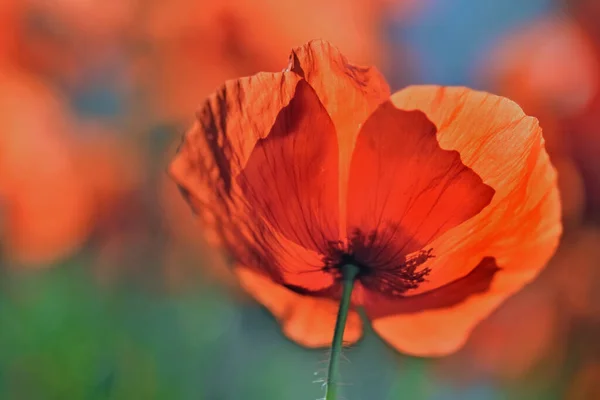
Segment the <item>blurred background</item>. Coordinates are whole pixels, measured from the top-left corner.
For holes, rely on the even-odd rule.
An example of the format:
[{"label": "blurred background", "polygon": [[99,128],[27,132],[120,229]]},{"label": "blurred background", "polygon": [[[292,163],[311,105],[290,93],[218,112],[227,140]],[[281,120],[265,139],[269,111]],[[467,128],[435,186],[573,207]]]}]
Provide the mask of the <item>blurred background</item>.
[{"label": "blurred background", "polygon": [[106,399],[309,400],[325,396],[318,380],[324,376],[326,350],[306,350],[284,339],[273,317],[239,290],[220,261],[205,248],[190,212],[164,171],[199,103],[226,79],[285,67],[290,49],[316,37],[330,40],[354,62],[379,66],[395,90],[412,83],[466,85],[508,96],[541,121],[549,153],[558,171],[562,193],[565,233],[559,252],[537,280],[507,302],[476,329],[465,348],[453,356],[431,361],[398,355],[369,330],[359,346],[346,350],[341,369],[346,399],[488,400],[505,399],[600,399],[600,97],[600,0],[171,0],[0,0],[0,373],[0,399]]}]

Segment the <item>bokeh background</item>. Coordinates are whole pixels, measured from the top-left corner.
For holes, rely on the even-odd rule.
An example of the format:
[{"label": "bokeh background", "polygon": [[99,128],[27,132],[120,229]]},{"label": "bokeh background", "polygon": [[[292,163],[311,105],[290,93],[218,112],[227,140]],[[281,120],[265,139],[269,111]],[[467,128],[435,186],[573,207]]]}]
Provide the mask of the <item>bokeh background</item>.
[{"label": "bokeh background", "polygon": [[325,376],[327,350],[306,350],[284,339],[273,317],[238,289],[220,260],[205,246],[189,211],[164,171],[199,102],[226,79],[285,67],[290,48],[315,38],[329,39],[356,63],[378,65],[395,90],[412,83],[466,85],[511,97],[542,122],[549,152],[560,174],[565,231],[559,252],[537,280],[506,303],[478,327],[463,350],[452,356],[435,360],[406,357],[394,352],[369,330],[361,343],[347,350],[341,366],[345,399],[433,400],[562,399],[575,400],[600,399],[600,13],[598,0],[111,0],[0,0],[0,399],[106,399],[309,400],[325,396],[319,380]]}]

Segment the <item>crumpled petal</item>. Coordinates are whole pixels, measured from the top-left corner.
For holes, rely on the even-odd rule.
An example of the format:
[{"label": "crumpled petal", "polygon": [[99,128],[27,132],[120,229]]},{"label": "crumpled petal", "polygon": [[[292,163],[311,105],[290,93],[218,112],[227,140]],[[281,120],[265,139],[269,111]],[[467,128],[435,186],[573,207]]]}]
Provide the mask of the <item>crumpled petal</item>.
[{"label": "crumpled petal", "polygon": [[[295,74],[273,73],[262,73],[254,76],[226,82],[224,86],[207,100],[198,113],[197,121],[185,136],[176,156],[170,167],[170,172],[194,210],[199,216],[204,226],[206,235],[212,244],[224,247],[235,256],[241,258],[249,258],[248,251],[257,252],[256,258],[264,253],[257,248],[256,239],[252,224],[254,216],[249,209],[236,179],[246,164],[257,142],[268,135],[281,109],[288,105],[294,94],[299,79]],[[264,268],[272,267],[265,263]],[[271,268],[271,272],[275,273],[275,269]]]},{"label": "crumpled petal", "polygon": [[[353,151],[357,136],[362,125],[377,107],[388,99],[390,94],[390,89],[382,74],[375,67],[364,67],[350,64],[344,55],[335,47],[326,41],[314,40],[303,46],[293,50],[288,68],[304,78],[313,87],[322,103],[333,121],[338,135],[339,157],[339,187],[340,215],[346,215],[346,196],[351,156]],[[345,232],[345,219],[341,218],[340,223],[340,232]]]}]

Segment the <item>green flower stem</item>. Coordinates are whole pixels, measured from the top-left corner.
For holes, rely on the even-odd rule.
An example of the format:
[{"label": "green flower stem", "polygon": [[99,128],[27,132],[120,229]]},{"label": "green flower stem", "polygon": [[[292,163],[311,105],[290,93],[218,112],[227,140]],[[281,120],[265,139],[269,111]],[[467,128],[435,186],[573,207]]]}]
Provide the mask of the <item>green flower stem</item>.
[{"label": "green flower stem", "polygon": [[337,400],[337,387],[336,382],[339,372],[339,367],[340,355],[343,344],[343,336],[350,307],[351,297],[356,277],[359,271],[358,267],[352,264],[347,264],[341,267],[343,291],[338,311],[332,344],[326,384],[326,395],[325,400]]}]

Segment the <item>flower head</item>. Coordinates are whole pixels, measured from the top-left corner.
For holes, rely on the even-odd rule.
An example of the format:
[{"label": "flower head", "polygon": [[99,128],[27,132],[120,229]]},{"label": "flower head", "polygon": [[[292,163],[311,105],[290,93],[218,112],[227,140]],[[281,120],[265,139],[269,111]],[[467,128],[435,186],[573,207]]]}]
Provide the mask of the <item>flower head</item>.
[{"label": "flower head", "polygon": [[[314,41],[292,51],[288,67],[280,73],[265,73],[226,82],[200,109],[171,166],[171,172],[194,210],[202,219],[213,244],[224,247],[232,256],[241,285],[277,317],[288,337],[308,347],[326,346],[331,340],[341,288],[341,267],[349,263],[359,267],[352,299],[354,306],[363,306],[376,331],[397,350],[420,355],[441,355],[457,350],[477,323],[491,313],[502,301],[534,278],[555,250],[561,230],[560,209],[555,173],[546,154],[538,121],[525,115],[515,103],[503,98],[465,88],[418,86],[406,88],[390,96],[388,85],[376,69],[353,66],[328,42]],[[344,339],[350,342],[358,340],[362,330],[358,313],[351,311]]]}]

